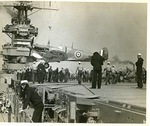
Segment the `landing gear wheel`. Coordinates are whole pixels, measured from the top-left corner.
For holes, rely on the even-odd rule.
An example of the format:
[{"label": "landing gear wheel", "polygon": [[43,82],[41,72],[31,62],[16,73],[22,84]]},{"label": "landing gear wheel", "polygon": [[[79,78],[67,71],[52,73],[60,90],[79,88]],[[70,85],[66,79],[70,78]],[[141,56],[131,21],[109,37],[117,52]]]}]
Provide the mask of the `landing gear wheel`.
[{"label": "landing gear wheel", "polygon": [[44,65],[46,69],[49,68],[49,64],[46,62]]}]

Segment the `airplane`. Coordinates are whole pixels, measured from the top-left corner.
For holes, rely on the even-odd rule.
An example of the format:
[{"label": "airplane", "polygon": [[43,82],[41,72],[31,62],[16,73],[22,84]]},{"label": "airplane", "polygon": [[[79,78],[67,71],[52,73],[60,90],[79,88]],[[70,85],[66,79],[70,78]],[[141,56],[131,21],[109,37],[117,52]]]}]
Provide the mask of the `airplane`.
[{"label": "airplane", "polygon": [[[91,57],[93,54],[93,53],[77,49],[76,49],[72,47],[73,48],[68,48],[65,46],[55,47],[43,45],[38,44],[34,44],[33,47],[29,47],[31,52],[28,54],[32,55],[30,56],[36,58],[38,60],[42,60],[42,59],[46,61],[47,62],[52,62],[69,61],[77,61],[86,62],[90,62],[91,58]],[[105,48],[101,49],[99,53],[100,53],[100,54],[104,59],[105,60],[109,59],[108,58],[108,50],[105,46]]]}]

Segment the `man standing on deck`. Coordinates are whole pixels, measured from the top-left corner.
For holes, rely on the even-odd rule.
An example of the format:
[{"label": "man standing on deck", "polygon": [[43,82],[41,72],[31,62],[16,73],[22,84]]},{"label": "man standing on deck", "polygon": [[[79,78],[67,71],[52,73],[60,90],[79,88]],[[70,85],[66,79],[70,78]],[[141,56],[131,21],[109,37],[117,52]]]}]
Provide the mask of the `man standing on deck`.
[{"label": "man standing on deck", "polygon": [[[102,75],[102,67],[104,59],[98,52],[94,52],[92,57],[91,58],[91,64],[93,67],[92,82],[92,87],[90,88],[96,88],[96,82],[98,85],[98,89],[102,88],[101,87]],[[98,84],[97,82],[98,79]]]},{"label": "man standing on deck", "polygon": [[136,63],[135,62],[136,68],[136,74],[137,84],[137,88],[143,88],[142,75],[142,71],[143,61],[144,61],[141,56],[141,53],[138,53],[137,57],[138,59]]},{"label": "man standing on deck", "polygon": [[45,66],[44,66],[43,62],[39,62],[41,63],[37,66],[37,77],[38,83],[44,83],[44,79],[46,74]]},{"label": "man standing on deck", "polygon": [[50,68],[48,70],[48,82],[51,82],[52,80],[52,72],[53,74],[52,66],[50,66]]},{"label": "man standing on deck", "polygon": [[29,87],[28,82],[27,80],[22,80],[21,83],[21,87],[23,91],[22,95],[23,99],[23,106],[20,111],[20,112],[26,109],[30,102],[33,106],[34,110],[32,118],[33,123],[34,122],[42,122],[42,113],[44,106],[41,98],[37,92],[33,88]]},{"label": "man standing on deck", "polygon": [[110,84],[111,72],[111,67],[110,62],[108,62],[106,68],[103,70],[106,71],[106,78],[105,85]]},{"label": "man standing on deck", "polygon": [[81,80],[82,76],[83,68],[80,61],[79,63],[78,61],[78,65],[76,70],[77,76],[78,84],[81,84]]},{"label": "man standing on deck", "polygon": [[37,66],[35,61],[34,61],[31,67],[32,69],[32,82],[35,83],[37,79]]}]

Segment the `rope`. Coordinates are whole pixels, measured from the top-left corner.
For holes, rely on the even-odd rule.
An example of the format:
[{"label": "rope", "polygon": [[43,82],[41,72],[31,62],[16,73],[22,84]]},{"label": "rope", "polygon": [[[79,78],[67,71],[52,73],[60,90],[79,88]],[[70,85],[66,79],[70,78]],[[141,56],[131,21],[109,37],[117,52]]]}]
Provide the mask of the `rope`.
[{"label": "rope", "polygon": [[84,85],[82,83],[83,88],[84,87],[90,92],[94,95],[96,94],[93,92]]}]

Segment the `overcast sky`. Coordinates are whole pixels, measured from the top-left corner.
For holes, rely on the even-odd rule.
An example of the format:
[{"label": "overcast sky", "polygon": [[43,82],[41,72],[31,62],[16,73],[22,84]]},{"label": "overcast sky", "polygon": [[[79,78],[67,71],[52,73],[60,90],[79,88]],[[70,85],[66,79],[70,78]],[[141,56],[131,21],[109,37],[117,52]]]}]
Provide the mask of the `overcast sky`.
[{"label": "overcast sky", "polygon": [[88,50],[92,52],[97,51],[104,47],[107,47],[109,51],[109,59],[116,55],[122,60],[130,60],[135,63],[137,53],[141,52],[145,61],[146,61],[147,25],[147,4],[123,3],[98,3],[76,2],[77,3],[69,2],[57,2],[52,4],[53,9],[58,7],[59,11],[52,11],[51,10],[51,16],[47,16],[47,13],[50,13],[50,12],[44,11],[39,12],[32,16],[34,20],[43,17],[38,21],[44,20],[46,21],[45,25],[42,29],[41,34],[37,40],[39,44],[41,42],[47,44],[45,37],[48,33],[48,29],[46,25],[49,24],[53,27],[50,33],[51,45],[57,46],[62,45],[71,46],[72,42],[75,48],[83,49],[84,50]]},{"label": "overcast sky", "polygon": [[[66,46],[71,46],[73,42],[75,48],[93,52],[98,51],[103,47],[107,47],[109,51],[109,59],[117,55],[121,60],[129,60],[135,63],[136,59],[137,53],[141,52],[144,59],[144,66],[146,66],[147,29],[147,4],[137,3],[100,3],[102,2],[95,3],[89,2],[91,3],[85,2],[52,2],[52,8],[56,8],[60,11],[48,11],[42,10],[30,16],[32,20],[31,23],[39,28],[39,34],[36,40],[36,43],[44,44],[46,45],[48,41],[49,36],[49,32],[48,25],[52,26],[52,29],[50,33],[51,46],[57,46],[61,45]],[[1,9],[1,13],[3,16],[3,21],[1,18],[1,27],[10,21],[10,17],[5,11]],[[35,2],[34,4],[38,6],[44,7],[48,7],[48,2]],[[0,35],[4,37],[1,41],[7,40],[6,35]]]}]

